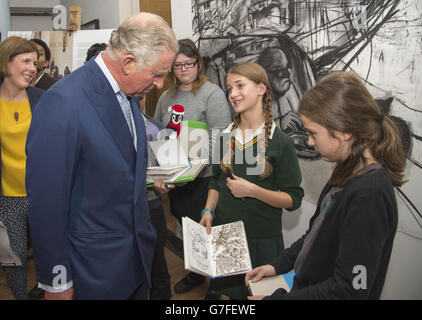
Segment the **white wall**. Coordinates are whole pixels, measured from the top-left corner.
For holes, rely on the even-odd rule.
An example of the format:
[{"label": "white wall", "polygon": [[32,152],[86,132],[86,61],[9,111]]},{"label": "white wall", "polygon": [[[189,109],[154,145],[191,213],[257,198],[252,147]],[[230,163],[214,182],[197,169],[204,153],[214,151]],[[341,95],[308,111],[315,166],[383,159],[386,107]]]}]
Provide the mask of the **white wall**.
[{"label": "white wall", "polygon": [[36,31],[34,30],[43,31],[51,31],[53,30],[52,25],[52,18],[50,17],[33,17],[17,16],[13,16],[15,17],[11,17],[11,31]]},{"label": "white wall", "polygon": [[[381,299],[422,299],[422,278],[420,275],[422,268],[422,241],[420,238],[404,233],[404,223],[415,224],[408,212],[401,211],[399,214],[400,218],[399,227],[395,240],[386,281]],[[308,201],[306,196],[301,208],[293,212],[284,211],[283,220],[283,235],[286,247],[288,246],[304,233],[308,229],[309,218],[313,215],[315,208],[315,204]],[[174,32],[178,38],[192,37],[192,23],[191,0],[172,0],[172,20]],[[312,174],[308,165],[300,167],[304,175]],[[308,180],[318,187],[324,185],[326,181],[312,181],[312,176]],[[422,190],[422,179],[418,179],[417,186],[413,185],[412,187],[418,190]],[[420,232],[420,229],[416,224],[415,229],[419,228],[419,230],[412,232]],[[316,162],[314,166],[319,166]],[[422,202],[422,198],[417,200]]]},{"label": "white wall", "polygon": [[82,8],[82,12],[81,23],[83,24],[95,19],[100,19],[100,29],[115,29],[120,23],[120,17],[119,0],[88,0],[90,1],[82,0],[61,0],[61,4],[68,8],[73,5],[78,6]]},{"label": "white wall", "polygon": [[[52,30],[52,17],[48,16],[47,17],[41,16],[33,16],[29,17],[25,16],[12,16],[11,19],[11,31],[45,31]],[[24,7],[47,8],[51,8],[56,5],[60,4],[60,0],[9,0],[10,7]]]},{"label": "white wall", "polygon": [[6,39],[7,35],[11,28],[10,13],[8,0],[0,0],[0,41]]},{"label": "white wall", "polygon": [[[101,29],[114,29],[124,20],[131,15],[140,11],[139,6],[139,0],[58,0],[34,0],[30,1],[24,0],[10,0],[10,7],[43,7],[50,8],[60,4],[68,8],[72,5],[80,6],[82,9],[81,23],[83,24],[95,19],[99,19]],[[25,16],[15,16],[11,18],[11,31],[45,31],[52,30],[52,17],[43,17],[33,16],[29,17]],[[0,0],[1,1],[8,1],[6,0]]]},{"label": "white wall", "polygon": [[49,8],[54,6],[60,3],[60,0],[9,0],[10,6],[11,7],[30,7],[45,8]]},{"label": "white wall", "polygon": [[135,13],[140,12],[140,7],[139,0],[119,0],[119,10],[120,16],[119,14],[120,19],[120,23],[130,16]]},{"label": "white wall", "polygon": [[421,278],[422,262],[422,243],[420,239],[399,231],[396,235],[392,254],[386,280],[381,298],[386,299],[400,300],[403,299],[422,299],[422,282]]},{"label": "white wall", "polygon": [[171,0],[172,22],[172,26],[175,33],[177,39],[192,38],[192,9],[191,0]]}]

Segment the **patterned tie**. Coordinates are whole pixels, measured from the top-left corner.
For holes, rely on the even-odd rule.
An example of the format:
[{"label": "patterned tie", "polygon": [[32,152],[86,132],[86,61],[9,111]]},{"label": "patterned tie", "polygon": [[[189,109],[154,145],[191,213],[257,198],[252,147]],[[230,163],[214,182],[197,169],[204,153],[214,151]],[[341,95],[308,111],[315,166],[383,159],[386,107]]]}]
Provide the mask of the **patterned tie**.
[{"label": "patterned tie", "polygon": [[133,130],[131,116],[131,109],[129,100],[128,100],[126,95],[121,91],[119,91],[118,94],[119,94],[121,98],[121,102],[120,102],[123,113],[128,125],[130,133],[131,133],[133,139]]}]

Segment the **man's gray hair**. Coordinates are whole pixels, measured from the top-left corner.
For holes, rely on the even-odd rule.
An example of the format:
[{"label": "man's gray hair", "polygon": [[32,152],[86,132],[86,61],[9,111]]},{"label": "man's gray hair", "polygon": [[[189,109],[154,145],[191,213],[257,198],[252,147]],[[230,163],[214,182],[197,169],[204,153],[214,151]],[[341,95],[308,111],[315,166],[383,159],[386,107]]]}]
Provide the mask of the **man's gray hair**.
[{"label": "man's gray hair", "polygon": [[164,48],[171,52],[177,53],[179,47],[178,42],[171,28],[163,18],[154,14],[145,12],[141,12],[134,15],[125,20],[117,29],[112,31],[108,50],[115,59],[122,53],[127,52],[131,53],[136,57],[137,63],[137,67],[140,68],[145,65],[149,66],[153,66],[156,62],[160,54]]}]

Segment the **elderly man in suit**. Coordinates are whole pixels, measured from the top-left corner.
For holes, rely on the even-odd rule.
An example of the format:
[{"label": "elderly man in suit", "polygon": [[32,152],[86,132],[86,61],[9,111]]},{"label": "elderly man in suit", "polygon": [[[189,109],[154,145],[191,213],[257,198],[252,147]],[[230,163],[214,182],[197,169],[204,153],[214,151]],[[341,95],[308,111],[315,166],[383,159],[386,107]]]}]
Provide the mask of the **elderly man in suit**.
[{"label": "elderly man in suit", "polygon": [[29,202],[29,217],[39,285],[46,291],[45,299],[146,299],[149,285],[156,238],[155,230],[151,224],[147,201],[146,182],[147,150],[144,121],[139,109],[137,97],[145,94],[156,87],[161,89],[166,74],[171,68],[178,46],[173,31],[160,16],[143,12],[130,17],[112,32],[108,49],[63,79],[44,94],[33,117],[27,140],[27,172],[26,179]]}]

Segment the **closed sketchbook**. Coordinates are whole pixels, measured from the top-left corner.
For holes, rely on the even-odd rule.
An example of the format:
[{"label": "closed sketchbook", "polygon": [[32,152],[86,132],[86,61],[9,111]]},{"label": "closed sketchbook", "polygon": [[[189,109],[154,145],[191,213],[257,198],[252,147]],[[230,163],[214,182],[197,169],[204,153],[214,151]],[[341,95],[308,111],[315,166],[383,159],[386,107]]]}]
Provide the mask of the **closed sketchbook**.
[{"label": "closed sketchbook", "polygon": [[0,221],[0,265],[3,266],[21,266],[22,264],[21,260],[18,258],[12,250],[10,245],[9,238],[6,226]]},{"label": "closed sketchbook", "polygon": [[243,222],[239,221],[227,224],[212,227],[211,234],[207,234],[205,227],[186,217],[182,218],[183,235],[184,253],[185,269],[211,278],[222,277],[246,273],[252,269],[248,246]]},{"label": "closed sketchbook", "polygon": [[178,166],[170,167],[163,166],[151,167],[147,167],[147,187],[153,186],[155,180],[164,180],[165,183],[179,183],[193,181],[198,175],[208,164],[208,159],[199,159],[197,160],[191,160],[188,167],[183,166],[183,167]]},{"label": "closed sketchbook", "polygon": [[201,171],[208,163],[207,159],[192,160],[190,161],[181,145],[180,141],[176,139],[171,139],[167,140],[150,141],[149,145],[159,165],[147,168],[147,186],[152,186],[155,180],[164,180],[165,183],[180,183],[194,180]]},{"label": "closed sketchbook", "polygon": [[267,277],[262,278],[259,282],[253,282],[249,279],[249,290],[252,295],[257,296],[262,296],[262,295],[266,296],[270,295],[280,288],[285,289],[288,293],[291,290],[295,273],[291,272],[286,274]]}]

